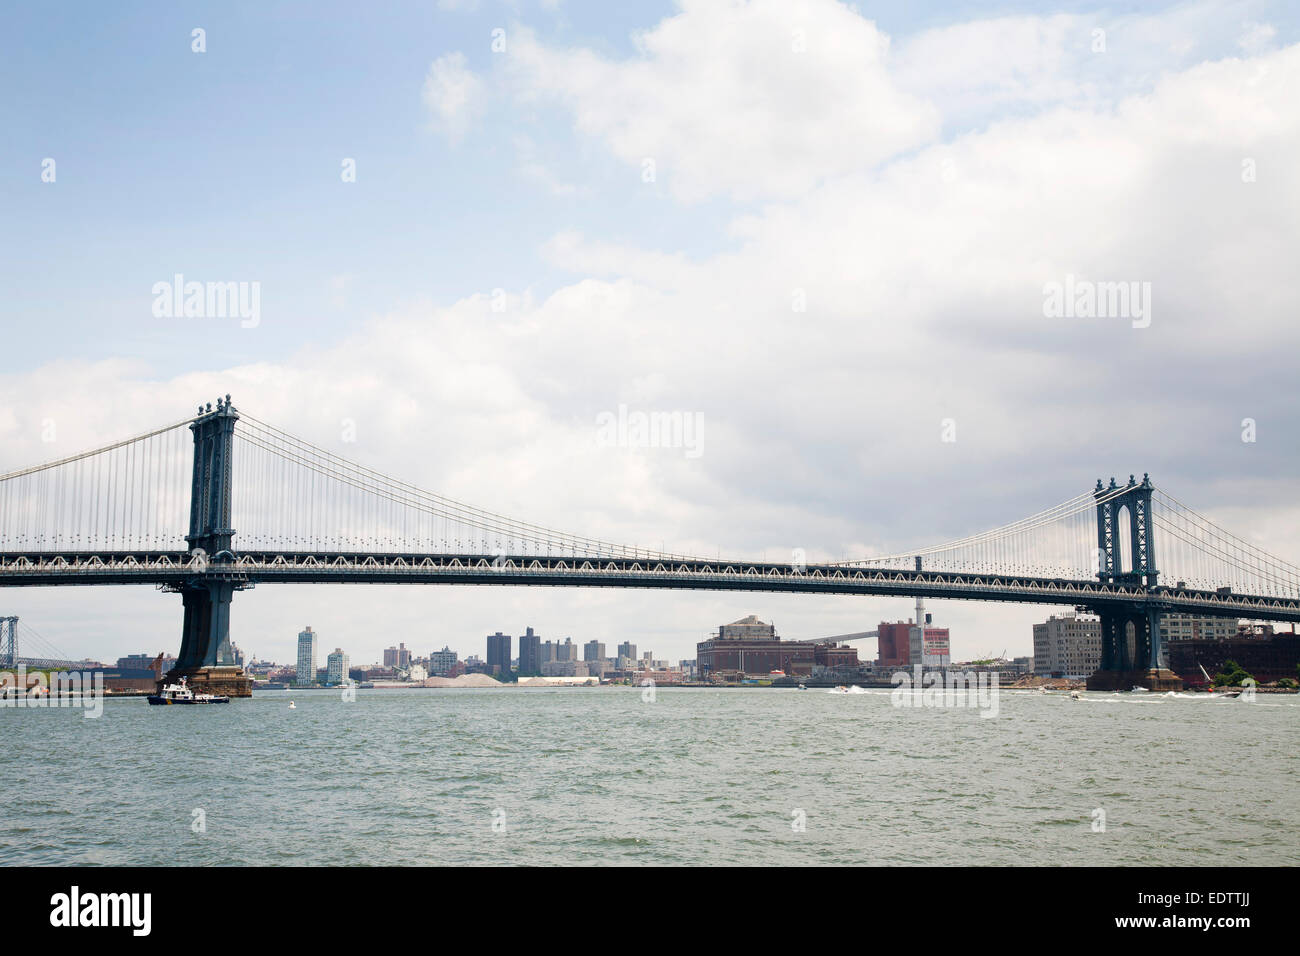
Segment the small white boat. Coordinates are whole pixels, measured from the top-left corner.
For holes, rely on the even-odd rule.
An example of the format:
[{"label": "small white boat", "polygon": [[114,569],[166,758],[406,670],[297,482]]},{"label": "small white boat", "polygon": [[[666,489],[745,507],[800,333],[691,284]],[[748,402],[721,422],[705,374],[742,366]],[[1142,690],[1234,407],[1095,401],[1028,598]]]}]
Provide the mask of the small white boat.
[{"label": "small white boat", "polygon": [[292,701],[290,701],[288,707],[290,709],[296,709],[296,704]]},{"label": "small white boat", "polygon": [[1138,693],[1145,693],[1149,692],[1147,688],[1138,685],[1134,685],[1129,692]]},{"label": "small white boat", "polygon": [[196,694],[188,687],[186,678],[182,677],[179,684],[166,684],[160,694],[149,695],[147,699],[150,705],[191,705],[228,703],[230,697],[203,693]]},{"label": "small white boat", "polygon": [[1049,688],[1045,685],[1040,685],[1038,691],[1040,695],[1045,695],[1049,693]]},{"label": "small white boat", "polygon": [[1075,700],[1082,700],[1083,696],[1081,692],[1077,690],[1072,690],[1069,695],[1070,699]]}]

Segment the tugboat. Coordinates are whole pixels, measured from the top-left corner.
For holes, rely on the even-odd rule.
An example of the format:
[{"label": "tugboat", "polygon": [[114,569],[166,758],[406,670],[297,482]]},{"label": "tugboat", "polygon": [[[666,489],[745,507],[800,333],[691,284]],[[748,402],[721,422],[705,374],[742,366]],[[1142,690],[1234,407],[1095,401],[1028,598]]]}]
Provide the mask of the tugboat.
[{"label": "tugboat", "polygon": [[161,693],[148,696],[147,700],[150,705],[189,705],[229,703],[229,697],[209,694],[195,694],[187,685],[187,679],[182,677],[179,684],[166,684]]}]

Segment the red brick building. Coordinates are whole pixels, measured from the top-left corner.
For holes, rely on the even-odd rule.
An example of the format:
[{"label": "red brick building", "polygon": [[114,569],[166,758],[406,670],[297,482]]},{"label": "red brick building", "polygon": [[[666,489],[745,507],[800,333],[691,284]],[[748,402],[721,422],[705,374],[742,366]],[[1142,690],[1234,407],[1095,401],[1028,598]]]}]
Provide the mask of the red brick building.
[{"label": "red brick building", "polygon": [[809,641],[783,641],[777,636],[774,626],[760,621],[753,615],[730,624],[721,626],[717,635],[709,640],[697,644],[697,665],[701,678],[706,680],[715,675],[736,675],[765,676],[774,671],[781,671],[792,677],[811,676],[814,666],[857,666],[859,662],[856,648]]},{"label": "red brick building", "polygon": [[1224,670],[1226,660],[1233,660],[1261,683],[1271,683],[1284,677],[1297,679],[1297,665],[1300,661],[1300,636],[1287,633],[1263,638],[1258,637],[1219,641],[1191,640],[1169,642],[1168,649],[1170,667],[1188,686],[1204,686],[1205,680],[1201,666],[1213,677]]}]

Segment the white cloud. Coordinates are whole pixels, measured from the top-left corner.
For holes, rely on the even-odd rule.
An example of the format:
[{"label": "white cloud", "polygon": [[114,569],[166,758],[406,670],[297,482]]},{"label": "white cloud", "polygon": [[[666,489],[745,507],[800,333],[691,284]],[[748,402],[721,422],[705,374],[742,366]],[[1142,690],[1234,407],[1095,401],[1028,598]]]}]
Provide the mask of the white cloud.
[{"label": "white cloud", "polygon": [[886,159],[934,137],[939,114],[930,104],[897,90],[888,75],[889,39],[871,23],[836,3],[761,0],[741,5],[688,0],[680,13],[636,37],[638,56],[615,62],[588,50],[552,50],[524,29],[514,31],[511,60],[518,87],[528,95],[558,100],[571,110],[578,130],[605,142],[618,158],[638,169],[649,158],[677,197],[695,201],[721,192],[738,199],[795,197],[822,179]]},{"label": "white cloud", "polygon": [[1242,24],[1242,31],[1238,41],[1239,48],[1248,55],[1260,53],[1273,47],[1276,36],[1276,28],[1269,24],[1254,21],[1250,21]]},{"label": "white cloud", "polygon": [[451,142],[458,142],[464,135],[468,127],[482,108],[485,94],[483,80],[467,67],[465,55],[458,51],[439,57],[431,65],[422,90],[422,98],[436,125],[446,132]]}]

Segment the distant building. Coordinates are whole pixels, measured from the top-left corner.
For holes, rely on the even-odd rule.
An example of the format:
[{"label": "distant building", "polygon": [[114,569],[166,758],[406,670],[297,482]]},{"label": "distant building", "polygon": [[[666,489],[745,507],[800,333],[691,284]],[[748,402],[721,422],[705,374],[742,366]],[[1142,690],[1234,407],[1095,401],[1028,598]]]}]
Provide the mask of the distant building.
[{"label": "distant building", "polygon": [[344,683],[349,678],[349,665],[348,656],[339,648],[337,648],[327,656],[327,672],[325,681],[326,685],[336,685]]},{"label": "distant building", "polygon": [[[119,670],[144,670],[153,669],[153,662],[161,655],[141,654],[134,654],[117,659],[116,666]],[[177,659],[174,655],[163,654],[161,663],[159,679],[173,668]]]},{"label": "distant building", "polygon": [[573,660],[545,662],[542,666],[542,677],[583,677],[590,676],[590,670],[586,662]]},{"label": "distant building", "polygon": [[557,643],[556,650],[556,661],[570,662],[578,660],[578,646],[574,645],[570,637],[566,637],[565,641],[562,645]]},{"label": "distant building", "polygon": [[878,628],[878,651],[877,666],[884,668],[896,668],[910,666],[910,632],[912,620],[891,623],[881,622]]},{"label": "distant building", "polygon": [[[835,641],[784,641],[779,638],[773,625],[759,621],[756,616],[751,615],[731,624],[720,626],[716,637],[697,644],[696,668],[701,679],[746,675],[765,676],[774,671],[781,671],[790,676],[811,676],[815,667],[834,668],[857,667],[859,663],[856,648],[839,646]],[[646,667],[646,672],[664,673],[656,667]]]},{"label": "distant building", "polygon": [[434,676],[447,676],[456,666],[458,662],[458,654],[445,645],[442,650],[431,652],[429,659],[429,673]]},{"label": "distant building", "polygon": [[876,666],[880,668],[905,668],[919,665],[929,668],[947,668],[951,662],[950,639],[949,629],[932,625],[932,617],[925,612],[923,602],[918,598],[916,604],[916,616],[905,621],[881,622],[874,635],[869,632],[864,636],[878,636],[878,653]]},{"label": "distant building", "polygon": [[487,636],[487,646],[486,661],[488,672],[496,674],[507,673],[511,670],[511,636],[498,631],[494,634]]},{"label": "distant building", "polygon": [[754,615],[750,615],[737,621],[719,627],[718,639],[723,641],[740,640],[777,640],[775,625],[762,622]]},{"label": "distant building", "polygon": [[[1238,624],[1236,639],[1266,639],[1275,636],[1275,627],[1271,624],[1244,622]],[[1294,628],[1290,633],[1295,633]]]},{"label": "distant building", "polygon": [[1101,665],[1101,626],[1099,618],[1079,616],[1076,612],[1071,611],[1060,615],[1052,615],[1046,622],[1033,625],[1034,655],[1034,674],[1041,676],[1091,676]]},{"label": "distant building", "polygon": [[1270,683],[1283,678],[1295,679],[1300,658],[1300,636],[1290,633],[1281,633],[1267,638],[1251,637],[1221,641],[1209,641],[1202,639],[1171,642],[1168,646],[1170,668],[1189,685],[1204,686],[1205,679],[1201,671],[1202,666],[1212,678],[1223,671],[1228,660],[1232,660],[1261,683]]},{"label": "distant building", "polygon": [[637,650],[636,645],[629,642],[619,643],[617,650],[617,657],[633,660],[637,659]]},{"label": "distant building", "polygon": [[1236,639],[1238,635],[1238,622],[1235,618],[1225,617],[1211,617],[1178,613],[1166,613],[1161,615],[1160,630],[1162,641],[1167,644],[1172,641],[1195,640],[1210,640],[1219,641]]},{"label": "distant building", "polygon": [[300,686],[310,686],[316,682],[317,666],[317,635],[313,632],[311,627],[307,626],[298,636],[296,682]]},{"label": "distant building", "polygon": [[603,660],[605,657],[605,644],[596,640],[588,641],[584,646],[584,661],[589,662]]},{"label": "distant building", "polygon": [[541,659],[540,652],[541,641],[539,636],[534,633],[534,629],[530,625],[519,638],[519,673],[531,675],[540,674]]},{"label": "distant building", "polygon": [[383,666],[398,669],[405,669],[409,667],[411,663],[411,653],[409,649],[406,649],[404,643],[400,643],[397,647],[392,647],[385,649],[384,653]]}]

